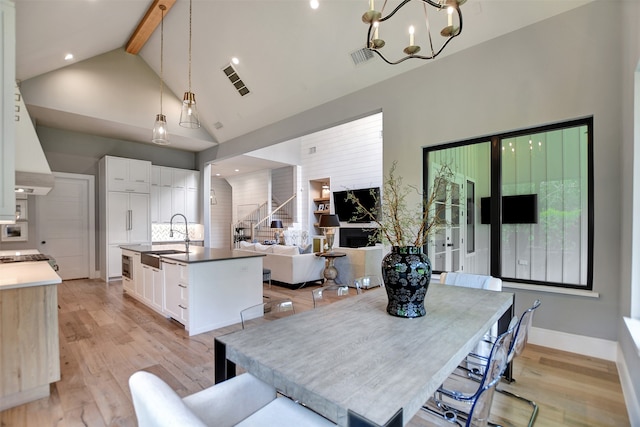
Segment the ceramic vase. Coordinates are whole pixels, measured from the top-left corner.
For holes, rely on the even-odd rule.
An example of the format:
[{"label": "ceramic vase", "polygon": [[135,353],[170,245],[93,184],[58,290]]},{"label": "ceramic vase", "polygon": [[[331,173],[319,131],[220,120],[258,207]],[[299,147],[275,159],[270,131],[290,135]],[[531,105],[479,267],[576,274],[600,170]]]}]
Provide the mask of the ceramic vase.
[{"label": "ceramic vase", "polygon": [[410,318],[420,317],[426,314],[424,302],[432,272],[431,263],[428,257],[422,252],[422,248],[413,246],[393,246],[391,251],[382,259],[382,275],[388,298],[387,312],[391,315],[399,317]]}]

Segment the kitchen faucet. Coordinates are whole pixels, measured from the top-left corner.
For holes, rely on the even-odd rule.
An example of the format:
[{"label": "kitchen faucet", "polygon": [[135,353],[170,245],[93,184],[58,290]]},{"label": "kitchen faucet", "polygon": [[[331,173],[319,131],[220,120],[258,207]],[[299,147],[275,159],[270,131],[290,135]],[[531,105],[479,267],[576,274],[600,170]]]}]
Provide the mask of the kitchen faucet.
[{"label": "kitchen faucet", "polygon": [[173,238],[173,221],[174,217],[179,216],[180,216],[184,219],[185,227],[185,231],[184,233],[178,230],[174,230],[185,235],[185,241],[186,253],[189,253],[189,245],[190,241],[188,231],[188,224],[187,219],[184,214],[177,213],[172,216],[170,220],[170,231],[169,236]]}]

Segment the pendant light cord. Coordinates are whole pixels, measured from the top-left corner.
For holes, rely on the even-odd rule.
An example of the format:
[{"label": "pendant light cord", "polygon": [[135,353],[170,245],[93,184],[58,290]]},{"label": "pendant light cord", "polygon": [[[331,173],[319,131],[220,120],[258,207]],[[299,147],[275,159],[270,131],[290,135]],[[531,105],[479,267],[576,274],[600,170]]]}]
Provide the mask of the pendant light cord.
[{"label": "pendant light cord", "polygon": [[161,18],[161,43],[160,66],[160,114],[163,114],[162,110],[163,92],[163,50],[164,18],[164,12],[167,7],[161,4],[159,7],[161,10],[162,15]]},{"label": "pendant light cord", "polygon": [[190,0],[189,9],[189,55],[188,62],[189,60],[188,75],[188,91],[191,92],[191,71],[192,49],[192,0]]}]

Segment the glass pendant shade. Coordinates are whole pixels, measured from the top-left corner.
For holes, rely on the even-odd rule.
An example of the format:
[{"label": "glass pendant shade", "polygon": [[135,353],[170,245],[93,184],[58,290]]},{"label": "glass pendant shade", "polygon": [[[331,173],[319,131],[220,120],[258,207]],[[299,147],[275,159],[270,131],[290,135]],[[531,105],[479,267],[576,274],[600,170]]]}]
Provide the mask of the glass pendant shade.
[{"label": "glass pendant shade", "polygon": [[195,129],[200,127],[200,125],[195,97],[195,94],[191,92],[185,92],[184,94],[181,114],[179,123],[182,127]]},{"label": "glass pendant shade", "polygon": [[156,119],[153,130],[152,139],[153,143],[161,145],[165,145],[169,144],[169,138],[167,130],[167,124],[165,115],[161,114],[157,114]]}]

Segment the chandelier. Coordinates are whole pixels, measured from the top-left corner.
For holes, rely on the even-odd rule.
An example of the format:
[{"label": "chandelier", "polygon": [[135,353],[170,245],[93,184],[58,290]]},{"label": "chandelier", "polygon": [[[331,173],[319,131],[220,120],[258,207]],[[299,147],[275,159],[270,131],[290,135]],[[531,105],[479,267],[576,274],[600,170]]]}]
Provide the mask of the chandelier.
[{"label": "chandelier", "polygon": [[[454,38],[462,33],[462,15],[459,7],[467,0],[403,0],[388,14],[384,15],[389,0],[385,0],[380,11],[375,9],[375,0],[369,0],[370,9],[362,15],[362,21],[368,25],[366,48],[380,56],[387,64],[395,65],[412,58],[427,60],[436,58],[450,42]],[[442,37],[440,44],[431,35],[431,23],[440,20],[444,24],[444,28],[439,32]],[[402,52],[406,55],[396,60],[389,60],[381,50],[387,45],[386,54],[395,51],[399,54]],[[424,13],[424,31],[419,23],[423,20],[415,14],[415,8],[421,5]],[[397,24],[401,19],[410,24],[406,29],[407,33],[403,35]],[[390,20],[395,16],[403,18],[394,20],[395,25],[391,25]],[[434,11],[431,22],[428,10]],[[388,44],[382,37],[390,37]],[[400,12],[404,6],[409,6],[404,11]],[[406,45],[407,35],[409,43]],[[424,46],[419,45],[423,42]],[[411,11],[410,7],[414,7]]]}]

